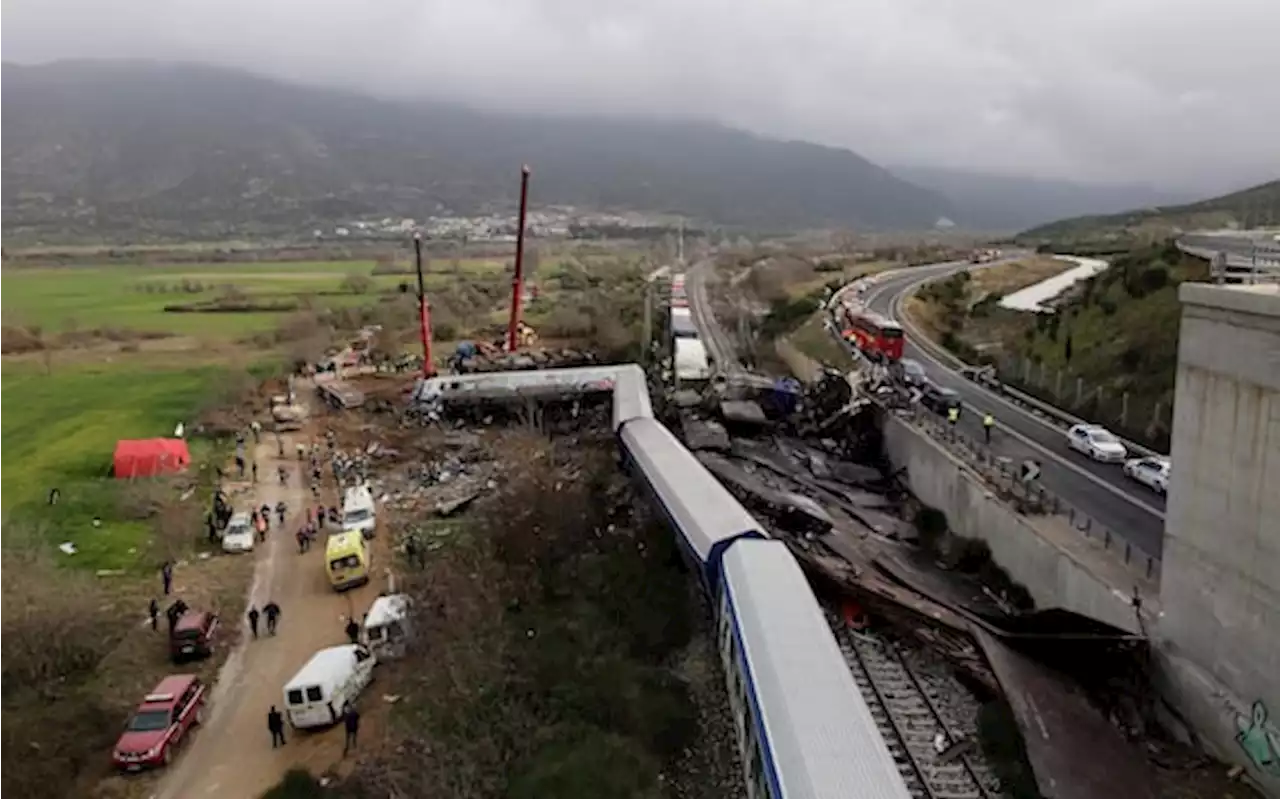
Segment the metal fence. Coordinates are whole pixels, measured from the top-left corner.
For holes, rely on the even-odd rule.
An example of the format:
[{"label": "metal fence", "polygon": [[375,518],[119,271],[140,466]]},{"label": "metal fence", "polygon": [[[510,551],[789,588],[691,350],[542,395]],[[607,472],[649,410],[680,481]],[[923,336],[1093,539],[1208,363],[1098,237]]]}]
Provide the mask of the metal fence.
[{"label": "metal fence", "polygon": [[1024,482],[1020,476],[1021,465],[1006,457],[998,456],[984,443],[953,427],[936,414],[918,406],[910,406],[890,411],[927,434],[968,466],[989,485],[997,496],[1023,515],[1061,516],[1087,540],[1096,542],[1136,575],[1158,582],[1160,573],[1160,560],[1106,527],[1047,488],[1038,481]]},{"label": "metal fence", "polygon": [[1052,367],[1010,354],[999,359],[996,368],[1000,380],[1073,415],[1110,426],[1117,432],[1157,450],[1167,452],[1172,425],[1172,403],[1163,401],[1142,401],[1132,398],[1128,392],[1116,391],[1088,381],[1067,369]]}]

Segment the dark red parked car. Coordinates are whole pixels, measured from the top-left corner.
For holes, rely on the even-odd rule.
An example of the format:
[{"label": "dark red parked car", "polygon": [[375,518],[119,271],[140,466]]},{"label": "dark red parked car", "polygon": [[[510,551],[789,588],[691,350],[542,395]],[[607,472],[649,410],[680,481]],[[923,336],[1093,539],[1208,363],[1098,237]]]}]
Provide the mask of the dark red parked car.
[{"label": "dark red parked car", "polygon": [[127,771],[139,771],[145,768],[167,765],[172,761],[173,751],[193,726],[202,723],[206,692],[205,684],[196,675],[172,675],[165,678],[146,696],[133,715],[113,749],[113,761],[118,768]]}]

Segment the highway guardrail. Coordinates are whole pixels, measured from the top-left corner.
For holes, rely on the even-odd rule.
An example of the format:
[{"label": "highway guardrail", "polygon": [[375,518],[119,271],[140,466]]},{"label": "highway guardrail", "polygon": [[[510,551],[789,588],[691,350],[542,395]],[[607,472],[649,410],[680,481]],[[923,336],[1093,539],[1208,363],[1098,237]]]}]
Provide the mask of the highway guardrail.
[{"label": "highway guardrail", "polygon": [[[1088,420],[1081,418],[1001,382],[1000,387],[981,386],[986,390],[1012,401],[1030,411],[1040,419],[1064,430],[1078,424],[1089,424]],[[912,342],[943,363],[953,365],[953,372],[965,367],[974,367],[925,335],[904,313],[898,321],[912,336]],[[1120,438],[1130,451],[1142,456],[1163,456],[1163,454],[1132,440]],[[904,300],[913,296],[920,287],[927,285],[934,280],[926,280],[907,289],[902,296]],[[940,277],[935,280],[945,279]]]},{"label": "highway guardrail", "polygon": [[911,406],[890,411],[923,431],[978,474],[993,488],[998,496],[1026,516],[1042,515],[1063,517],[1074,531],[1083,535],[1086,540],[1099,544],[1104,551],[1114,554],[1134,574],[1150,581],[1159,581],[1161,560],[1103,525],[1050,490],[1038,481],[1024,482],[1020,477],[1020,465],[1005,457],[995,455],[992,449],[945,422],[941,417],[917,406]]}]

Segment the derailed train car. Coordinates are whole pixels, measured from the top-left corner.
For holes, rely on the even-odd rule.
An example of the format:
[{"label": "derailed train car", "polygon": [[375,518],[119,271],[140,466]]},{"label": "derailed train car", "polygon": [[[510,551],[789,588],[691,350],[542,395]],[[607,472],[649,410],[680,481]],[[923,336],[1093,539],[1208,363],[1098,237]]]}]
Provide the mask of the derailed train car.
[{"label": "derailed train car", "polygon": [[544,391],[554,386],[559,392],[613,392],[613,425],[625,463],[678,537],[680,548],[716,608],[718,648],[721,654],[750,799],[905,799],[910,795],[798,564],[784,543],[771,539],[767,531],[667,428],[654,419],[642,370],[631,365],[543,371],[500,384],[496,381],[478,382],[484,376],[462,376],[419,388],[418,396],[466,395],[473,391]]}]

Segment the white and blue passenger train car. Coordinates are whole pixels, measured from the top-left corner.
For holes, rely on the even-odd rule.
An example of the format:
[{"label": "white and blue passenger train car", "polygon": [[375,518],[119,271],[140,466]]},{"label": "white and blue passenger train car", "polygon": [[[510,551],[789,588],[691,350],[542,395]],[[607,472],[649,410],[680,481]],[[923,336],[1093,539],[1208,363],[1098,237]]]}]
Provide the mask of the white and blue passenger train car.
[{"label": "white and blue passenger train car", "polygon": [[781,799],[785,797],[899,799],[910,794],[857,687],[799,565],[783,543],[773,540],[742,540],[731,546],[722,561],[724,571],[718,596],[717,641],[724,665],[750,799]]},{"label": "white and blue passenger train car", "polygon": [[681,550],[710,595],[714,595],[721,573],[721,562],[730,545],[741,538],[764,538],[763,527],[734,498],[728,491],[666,427],[652,418],[636,418],[625,422],[619,433],[626,460],[676,534]]},{"label": "white and blue passenger train car", "polygon": [[767,531],[653,415],[643,372],[635,365],[530,372],[506,376],[468,375],[423,382],[418,393],[423,398],[482,390],[509,390],[517,394],[554,387],[560,392],[613,390],[613,424],[625,462],[663,514],[716,608],[718,646],[722,656],[750,799],[906,799],[910,796],[800,568],[785,544],[769,538]]}]

